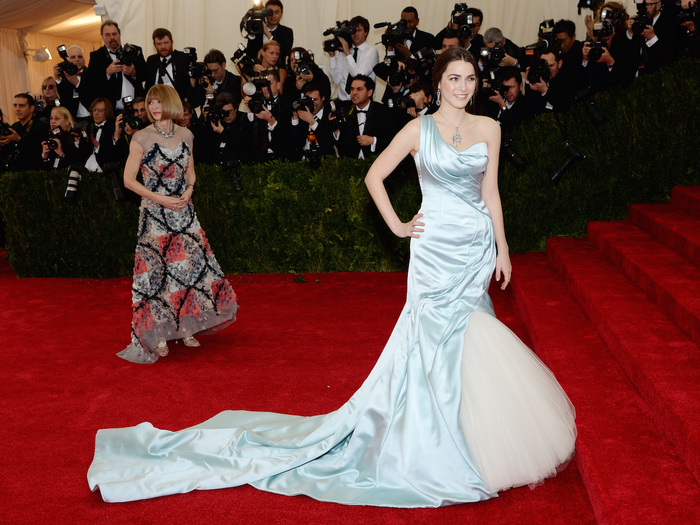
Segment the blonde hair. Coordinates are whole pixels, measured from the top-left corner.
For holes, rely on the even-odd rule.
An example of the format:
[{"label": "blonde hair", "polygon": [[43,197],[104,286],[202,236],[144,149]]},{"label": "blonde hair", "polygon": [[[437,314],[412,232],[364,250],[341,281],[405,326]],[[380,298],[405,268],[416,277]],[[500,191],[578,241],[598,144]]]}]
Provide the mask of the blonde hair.
[{"label": "blonde hair", "polygon": [[52,82],[56,87],[56,99],[60,100],[60,97],[58,93],[58,85],[55,80],[56,79],[52,76],[48,76],[42,80],[41,87],[41,91],[43,92],[44,87],[48,81]]},{"label": "blonde hair", "polygon": [[275,67],[279,67],[281,58],[281,47],[279,43],[275,40],[267,40],[262,46],[258,54],[258,60],[262,63],[262,54],[267,51],[270,47],[277,46],[280,51],[280,56],[279,56],[276,64],[274,64]]},{"label": "blonde hair", "polygon": [[70,125],[70,129],[65,129],[62,131],[68,131],[75,126],[75,122],[73,116],[67,108],[63,106],[56,106],[52,108],[51,113],[57,112],[61,114],[65,118],[69,121]]},{"label": "blonde hair", "polygon": [[[156,84],[150,88],[146,96],[146,108],[148,109],[150,101],[156,99],[160,101],[161,105],[161,118],[175,120],[182,118],[183,114],[183,108],[181,100],[176,90],[170,86],[163,84]],[[154,122],[154,119],[149,109],[147,112],[150,122]]]}]

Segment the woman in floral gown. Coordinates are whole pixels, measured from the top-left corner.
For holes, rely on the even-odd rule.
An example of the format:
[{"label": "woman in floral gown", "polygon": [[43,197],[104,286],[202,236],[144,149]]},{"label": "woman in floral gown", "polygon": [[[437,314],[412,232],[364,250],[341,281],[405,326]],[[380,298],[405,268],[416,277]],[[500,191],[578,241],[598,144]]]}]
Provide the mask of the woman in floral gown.
[{"label": "woman in floral gown", "polygon": [[[117,355],[132,362],[153,363],[160,357],[168,355],[167,341],[181,339],[186,347],[200,346],[194,335],[209,333],[222,329],[235,321],[237,305],[236,296],[215,258],[195,213],[191,199],[196,181],[192,151],[193,135],[188,129],[175,125],[175,120],[182,116],[182,105],[175,89],[165,85],[156,85],[149,90],[146,100],[151,126],[134,134],[124,172],[125,187],[142,196],[135,258],[132,297],[133,310],[131,344]],[[140,170],[143,178],[143,185],[135,178]]]}]

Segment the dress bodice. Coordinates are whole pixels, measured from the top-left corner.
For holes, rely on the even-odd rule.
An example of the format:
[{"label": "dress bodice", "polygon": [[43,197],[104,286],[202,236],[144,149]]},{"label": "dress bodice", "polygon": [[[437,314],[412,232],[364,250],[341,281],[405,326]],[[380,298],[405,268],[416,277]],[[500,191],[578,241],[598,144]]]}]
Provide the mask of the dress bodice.
[{"label": "dress bodice", "polygon": [[153,128],[153,125],[136,133],[133,138],[142,148],[144,152],[140,169],[143,179],[144,186],[155,193],[166,195],[179,196],[184,192],[186,184],[185,175],[190,160],[193,135],[187,128],[177,126],[174,136],[167,139]]},{"label": "dress bodice", "polygon": [[462,201],[484,214],[489,214],[481,195],[481,187],[488,161],[488,152],[486,142],[477,142],[461,152],[443,140],[432,116],[421,116],[421,125],[420,148],[416,155],[415,160],[423,197],[423,208],[433,205],[444,206],[444,194],[450,194],[456,198],[455,204],[459,204],[457,200]]}]

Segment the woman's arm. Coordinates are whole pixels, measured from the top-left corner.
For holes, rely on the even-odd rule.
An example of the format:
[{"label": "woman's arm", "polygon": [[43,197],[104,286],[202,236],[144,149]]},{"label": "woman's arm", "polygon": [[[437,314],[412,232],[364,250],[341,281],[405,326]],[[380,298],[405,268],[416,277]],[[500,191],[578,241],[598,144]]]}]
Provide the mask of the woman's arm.
[{"label": "woman's arm", "polygon": [[186,206],[189,199],[185,200],[184,199],[157,194],[149,190],[136,179],[144,153],[142,147],[136,140],[132,140],[130,144],[129,156],[126,162],[124,172],[124,186],[135,193],[156,203],[172,210],[178,210],[182,209]]},{"label": "woman's arm", "polygon": [[501,202],[498,187],[498,166],[501,134],[499,125],[494,121],[486,117],[481,117],[479,122],[486,140],[489,158],[485,176],[482,183],[482,197],[485,202],[490,213],[494,230],[496,244],[498,252],[495,273],[496,281],[499,281],[502,273],[503,277],[502,289],[506,288],[511,278],[512,269],[509,256],[509,250],[506,240]]},{"label": "woman's arm", "polygon": [[392,206],[383,182],[393,171],[400,162],[409,154],[414,154],[419,150],[421,122],[417,119],[405,126],[394,138],[390,144],[373,163],[365,178],[367,188],[383,218],[393,233],[399,237],[419,237],[416,232],[424,232],[419,226],[425,225],[417,220],[423,215],[418,213],[410,222],[402,223]]}]

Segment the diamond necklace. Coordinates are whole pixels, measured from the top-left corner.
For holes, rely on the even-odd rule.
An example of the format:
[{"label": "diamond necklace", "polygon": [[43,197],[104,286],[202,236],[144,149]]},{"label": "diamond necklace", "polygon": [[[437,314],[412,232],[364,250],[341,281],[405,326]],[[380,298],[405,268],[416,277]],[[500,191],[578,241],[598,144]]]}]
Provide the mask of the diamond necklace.
[{"label": "diamond necklace", "polygon": [[439,112],[440,114],[445,121],[452,126],[455,127],[455,134],[452,135],[452,141],[455,148],[457,148],[461,145],[462,137],[459,131],[459,128],[464,121],[466,117],[466,111],[462,120],[457,127],[453,125],[444,115],[441,110]]},{"label": "diamond necklace", "polygon": [[168,139],[173,137],[175,133],[175,129],[176,127],[174,122],[172,125],[172,130],[167,132],[161,129],[155,121],[153,125],[154,125],[155,130],[156,130],[164,136],[164,138]]}]

